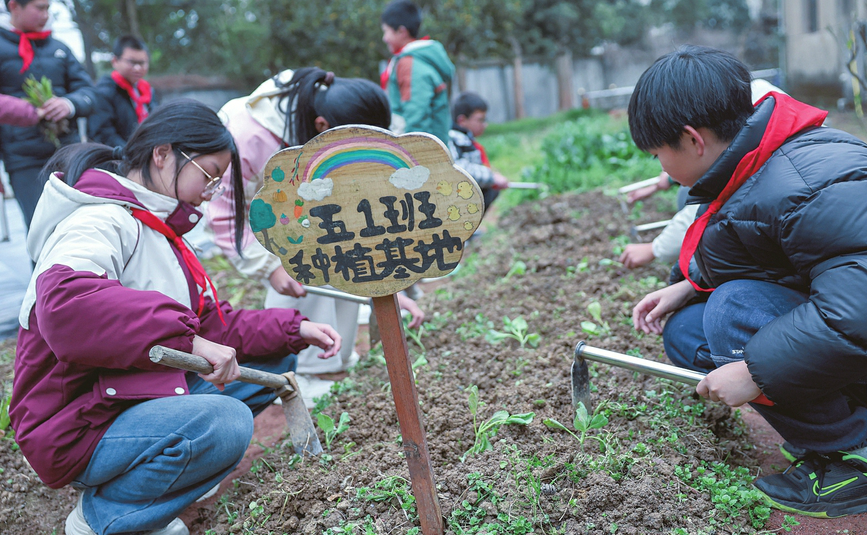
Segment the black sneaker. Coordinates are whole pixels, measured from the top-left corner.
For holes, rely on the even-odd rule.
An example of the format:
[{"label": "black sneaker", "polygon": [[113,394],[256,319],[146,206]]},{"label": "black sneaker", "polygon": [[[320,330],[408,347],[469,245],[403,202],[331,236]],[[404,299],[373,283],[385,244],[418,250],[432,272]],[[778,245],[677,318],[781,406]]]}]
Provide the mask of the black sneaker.
[{"label": "black sneaker", "polygon": [[786,511],[819,518],[832,518],[867,512],[867,458],[845,452],[838,452],[833,454],[821,455],[810,452],[807,457],[794,463],[784,472],[759,479],[753,483],[765,496],[766,501],[773,507]]},{"label": "black sneaker", "polygon": [[788,442],[784,442],[779,448],[781,453],[790,463],[794,463],[801,459],[805,458],[809,452],[808,450],[801,448],[795,446]]}]

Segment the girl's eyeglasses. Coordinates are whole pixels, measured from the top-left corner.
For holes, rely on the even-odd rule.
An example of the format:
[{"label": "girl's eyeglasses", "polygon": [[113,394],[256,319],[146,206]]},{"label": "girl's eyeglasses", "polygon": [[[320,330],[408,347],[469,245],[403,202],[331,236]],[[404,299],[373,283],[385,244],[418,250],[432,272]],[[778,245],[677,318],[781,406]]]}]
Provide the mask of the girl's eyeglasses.
[{"label": "girl's eyeglasses", "polygon": [[203,196],[210,196],[212,200],[217,198],[225,191],[225,187],[222,184],[222,176],[218,177],[214,177],[210,174],[192,158],[183,151],[180,151],[181,154],[207,177],[209,181],[202,193]]}]

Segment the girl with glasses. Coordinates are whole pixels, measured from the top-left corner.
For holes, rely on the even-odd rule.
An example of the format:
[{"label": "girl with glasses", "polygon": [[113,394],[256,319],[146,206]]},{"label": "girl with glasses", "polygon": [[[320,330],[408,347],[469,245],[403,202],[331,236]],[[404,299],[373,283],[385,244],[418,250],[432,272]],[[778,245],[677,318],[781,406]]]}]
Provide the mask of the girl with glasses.
[{"label": "girl with glasses", "polygon": [[[158,109],[141,124],[123,149],[91,144],[64,147],[42,169],[47,183],[36,211],[27,249],[37,264],[22,306],[10,414],[17,443],[42,480],[53,489],[71,484],[83,491],[66,524],[66,534],[145,532],[165,535],[189,533],[176,515],[219,483],[240,462],[253,434],[253,417],[276,398],[272,389],[232,381],[239,377],[239,363],[280,374],[294,367],[294,354],[312,344],[322,349],[320,357],[332,357],[340,348],[340,337],[330,326],[310,322],[295,309],[237,310],[219,299],[212,283],[181,237],[202,218],[197,207],[218,192],[224,175],[239,193],[233,200],[234,243],[240,250],[245,203],[241,188],[240,161],[234,140],[213,111],[193,100],[175,100]],[[202,377],[150,362],[148,350],[158,344],[204,357],[215,370]]]},{"label": "girl with glasses", "polygon": [[[267,290],[265,308],[296,308],[312,319],[335,326],[346,343],[337,358],[322,362],[311,350],[303,351],[298,356],[298,374],[339,372],[348,368],[358,356],[352,354],[357,331],[358,304],[317,295],[307,295],[302,286],[292,279],[282,266],[279,258],[267,251],[255,238],[248,224],[244,228],[243,255],[236,252],[231,239],[233,192],[244,192],[250,199],[262,186],[264,168],[271,156],[277,151],[287,147],[301,145],[329,128],[351,124],[369,125],[387,129],[391,121],[391,112],[385,92],[370,80],[341,78],[319,68],[309,67],[294,71],[286,70],[261,85],[251,95],[232,100],[221,108],[220,114],[241,150],[241,173],[243,177],[243,190],[236,186],[227,190],[224,196],[208,204],[208,220],[216,236],[216,243],[234,266],[243,274],[263,281]],[[412,315],[411,328],[419,327],[425,315],[411,298],[398,294],[400,306]],[[305,391],[309,395],[314,391],[309,388]]]}]

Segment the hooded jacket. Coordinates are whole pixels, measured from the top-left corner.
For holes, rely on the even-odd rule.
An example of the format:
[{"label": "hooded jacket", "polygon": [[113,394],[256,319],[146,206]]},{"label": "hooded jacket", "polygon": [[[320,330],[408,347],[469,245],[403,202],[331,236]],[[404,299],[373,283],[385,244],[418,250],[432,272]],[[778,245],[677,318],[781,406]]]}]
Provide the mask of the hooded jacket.
[{"label": "hooded jacket", "polygon": [[[811,127],[791,135],[754,174],[741,185],[709,221],[693,258],[699,272],[689,269],[693,279],[706,287],[716,287],[731,280],[750,279],[776,283],[809,294],[809,301],[762,327],[745,346],[745,359],[754,380],[768,398],[781,405],[797,406],[867,377],[867,317],[863,309],[867,296],[867,215],[864,205],[867,194],[867,143],[833,128]],[[729,146],[709,170],[690,190],[691,202],[702,203],[699,214],[724,190],[739,162],[768,134],[768,125],[775,106],[787,104],[771,97],[762,102]]]},{"label": "hooded jacket", "polygon": [[448,91],[455,69],[442,44],[437,41],[426,39],[409,42],[390,61],[387,67],[388,80],[385,88],[390,102],[392,113],[392,130],[397,134],[412,132],[425,132],[435,135],[447,146],[449,142],[448,135],[452,120],[450,112]]},{"label": "hooded jacket", "polygon": [[[271,156],[280,149],[299,144],[293,139],[286,139],[286,109],[288,105],[280,95],[286,91],[278,87],[272,78],[265,81],[250,95],[231,100],[221,108],[219,115],[235,140],[241,159],[241,172],[243,179],[247,207],[264,182],[264,168]],[[228,189],[224,194],[208,203],[207,214],[209,223],[215,234],[215,241],[235,268],[249,277],[266,280],[271,273],[281,265],[280,259],[266,250],[256,239],[249,225],[245,225],[242,243],[242,256],[238,255],[233,242],[234,194]],[[293,70],[285,70],[276,76],[284,84],[293,78]],[[223,176],[224,183],[231,183],[230,169]]]},{"label": "hooded jacket", "polygon": [[[91,79],[67,46],[52,37],[31,41],[35,57],[30,66],[24,73],[20,73],[23,63],[18,51],[19,35],[13,32],[8,20],[0,23],[0,93],[25,98],[23,87],[25,80],[32,76],[38,81],[44,76],[51,80],[55,96],[67,99],[75,108],[74,116],[70,120],[70,132],[60,137],[59,141],[63,145],[75,143],[80,139],[73,119],[90,116],[95,105],[96,95]],[[38,126],[23,127],[8,125],[0,125],[0,149],[7,171],[14,171],[30,167],[41,167],[55,151],[56,147],[44,137]]]},{"label": "hooded jacket", "polygon": [[197,286],[175,247],[162,235],[131,216],[130,207],[146,208],[180,234],[190,230],[202,216],[192,206],[151,191],[120,176],[98,170],[88,170],[72,188],[55,175],[49,179],[35,213],[27,243],[28,253],[38,261],[22,304],[13,389],[9,412],[17,443],[36,472],[47,485],[57,489],[71,482],[87,465],[95,447],[116,416],[135,403],[151,399],[189,394],[185,372],[150,362],[148,350],[158,344],[190,353],[195,335],[236,348],[238,362],[255,359],[281,358],[307,346],[297,333],[303,317],[296,310],[280,309],[235,312],[225,301],[221,302],[225,325],[219,319],[213,299],[207,295],[201,317],[190,308],[197,300]]}]

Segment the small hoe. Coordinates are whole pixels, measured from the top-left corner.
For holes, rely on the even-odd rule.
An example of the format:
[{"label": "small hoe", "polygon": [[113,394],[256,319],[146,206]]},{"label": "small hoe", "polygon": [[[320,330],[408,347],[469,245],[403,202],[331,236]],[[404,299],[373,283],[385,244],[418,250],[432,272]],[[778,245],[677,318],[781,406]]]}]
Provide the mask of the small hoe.
[{"label": "small hoe", "polygon": [[[644,359],[593,347],[587,346],[584,341],[580,341],[575,348],[574,358],[571,368],[572,397],[573,407],[577,408],[579,402],[583,403],[588,412],[592,412],[591,406],[589,373],[587,360],[603,363],[635,371],[641,373],[684,383],[695,386],[704,378],[706,374],[658,362]],[[774,405],[761,393],[752,403],[756,403],[764,405]]]},{"label": "small hoe", "polygon": [[[312,420],[300,394],[300,391],[293,372],[280,375],[241,366],[240,381],[274,388],[281,399],[289,433],[295,452],[300,455],[307,453],[317,457],[323,450]],[[161,346],[154,346],[149,353],[151,361],[179,369],[205,374],[211,373],[213,368],[208,361],[201,357]]]}]

